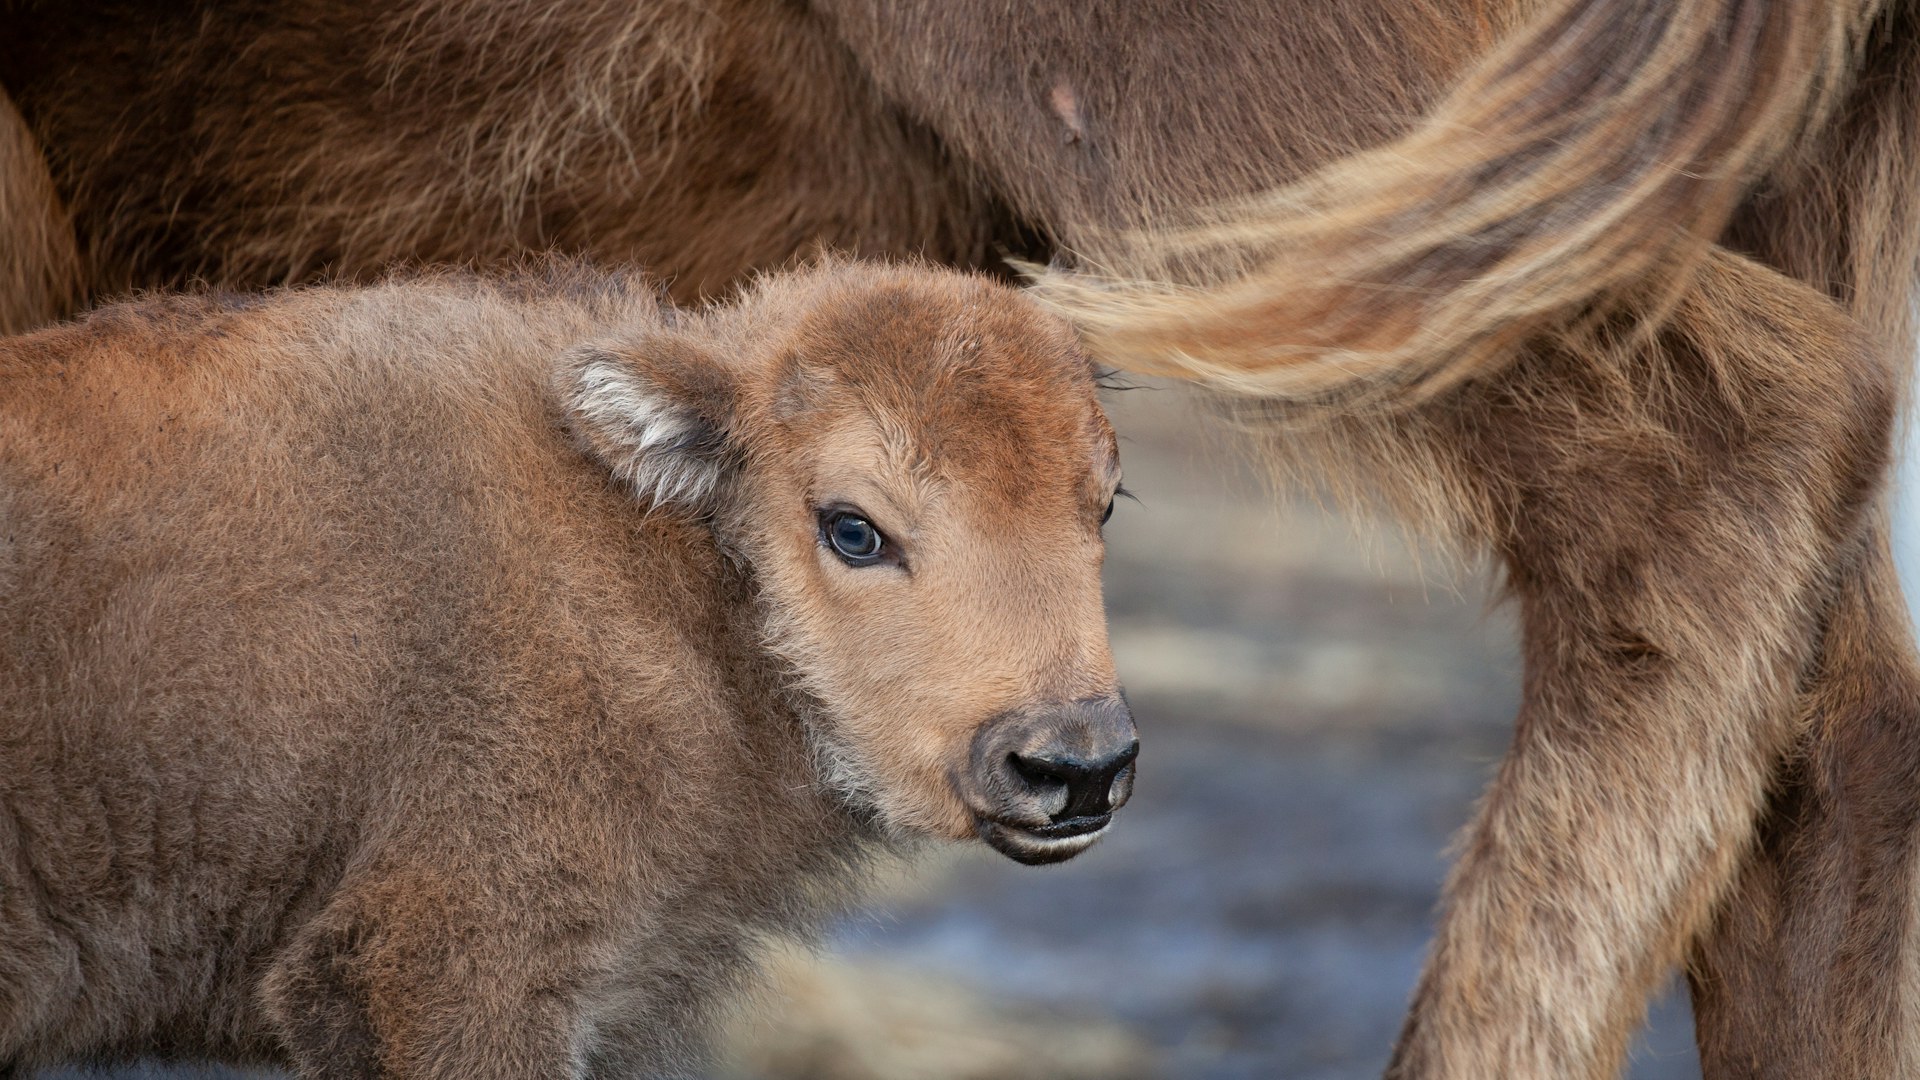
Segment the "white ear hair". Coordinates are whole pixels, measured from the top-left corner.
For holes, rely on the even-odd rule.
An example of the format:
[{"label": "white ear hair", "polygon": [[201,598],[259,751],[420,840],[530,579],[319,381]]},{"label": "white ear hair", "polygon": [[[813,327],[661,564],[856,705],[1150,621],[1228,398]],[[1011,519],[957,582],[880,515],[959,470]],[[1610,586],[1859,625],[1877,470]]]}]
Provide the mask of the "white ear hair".
[{"label": "white ear hair", "polygon": [[656,506],[671,504],[701,507],[716,489],[725,463],[724,435],[689,403],[676,399],[626,359],[605,352],[593,351],[575,356],[562,370],[573,372],[566,399],[569,418],[576,433],[618,479],[632,488],[636,495]]}]

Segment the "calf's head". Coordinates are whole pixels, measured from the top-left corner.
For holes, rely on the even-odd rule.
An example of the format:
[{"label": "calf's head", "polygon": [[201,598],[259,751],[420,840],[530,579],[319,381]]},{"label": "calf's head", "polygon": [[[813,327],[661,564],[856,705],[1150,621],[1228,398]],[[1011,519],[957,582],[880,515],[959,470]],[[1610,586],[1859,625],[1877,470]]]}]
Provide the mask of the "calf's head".
[{"label": "calf's head", "polygon": [[705,516],[719,542],[753,568],[767,639],[813,703],[809,725],[826,780],[855,805],[900,833],[981,839],[1020,862],[1062,861],[1091,845],[1130,794],[1137,741],[1112,665],[1100,587],[1102,530],[1120,482],[1114,435],[1097,403],[1093,373],[1069,330],[1007,287],[950,272],[840,262],[763,282],[737,303],[575,351],[560,372],[573,426],[585,444],[651,506]]}]

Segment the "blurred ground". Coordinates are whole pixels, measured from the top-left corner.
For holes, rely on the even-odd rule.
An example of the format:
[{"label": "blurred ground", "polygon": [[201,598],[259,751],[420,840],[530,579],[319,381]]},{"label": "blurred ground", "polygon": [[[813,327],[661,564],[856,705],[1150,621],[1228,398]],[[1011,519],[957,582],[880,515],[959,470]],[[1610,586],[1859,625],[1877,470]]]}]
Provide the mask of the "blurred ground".
[{"label": "blurred ground", "polygon": [[[1112,397],[1128,483],[1142,505],[1121,504],[1110,527],[1109,602],[1117,657],[1143,732],[1137,795],[1103,844],[1068,865],[1034,870],[981,851],[935,858],[838,932],[825,962],[783,954],[767,1009],[736,1025],[720,1080],[1339,1080],[1379,1076],[1420,963],[1449,841],[1507,740],[1516,692],[1510,627],[1503,612],[1488,613],[1483,579],[1416,556],[1389,530],[1361,530],[1306,503],[1277,503],[1198,409],[1172,391],[1140,390]],[[1637,1080],[1697,1077],[1683,1004],[1662,1005],[1629,1074]]]}]

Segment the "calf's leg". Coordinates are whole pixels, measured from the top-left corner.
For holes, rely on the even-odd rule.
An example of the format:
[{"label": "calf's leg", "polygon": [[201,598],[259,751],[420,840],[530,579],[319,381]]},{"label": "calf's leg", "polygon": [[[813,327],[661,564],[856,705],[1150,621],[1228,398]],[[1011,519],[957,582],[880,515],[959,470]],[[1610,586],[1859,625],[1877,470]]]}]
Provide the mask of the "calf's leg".
[{"label": "calf's leg", "polygon": [[533,897],[516,906],[492,904],[485,885],[461,883],[445,873],[418,870],[365,875],[346,887],[300,933],[271,969],[264,988],[267,1007],[301,1080],[544,1080],[584,1075],[584,1006],[596,969],[590,945],[599,935],[579,924],[593,908],[582,907],[569,926],[565,911],[547,910]]}]

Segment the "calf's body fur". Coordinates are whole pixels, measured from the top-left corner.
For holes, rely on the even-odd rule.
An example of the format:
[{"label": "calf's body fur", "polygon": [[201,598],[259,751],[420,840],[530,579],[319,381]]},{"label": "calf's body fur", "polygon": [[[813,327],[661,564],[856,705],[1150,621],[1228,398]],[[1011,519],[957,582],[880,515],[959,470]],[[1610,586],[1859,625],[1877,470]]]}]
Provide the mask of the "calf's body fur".
[{"label": "calf's body fur", "polygon": [[[1085,363],[1060,332],[1007,290],[958,275],[842,267],[770,282],[725,314],[670,316],[643,282],[566,270],[496,286],[456,278],[246,298],[178,297],[119,307],[0,346],[0,1059],[20,1069],[67,1059],[154,1055],[290,1062],[302,1076],[517,1077],[674,1074],[697,1056],[699,1020],[747,965],[756,934],[804,929],[848,892],[865,849],[907,835],[971,836],[976,825],[895,755],[934,755],[944,721],[963,764],[973,726],[1053,692],[1077,698],[1112,686],[1098,606],[1098,523],[1082,526],[1081,484],[1111,451]],[[909,601],[940,613],[937,514],[965,499],[976,474],[923,452],[969,438],[939,415],[890,408],[930,385],[971,394],[975,425],[1002,422],[1007,399],[1074,457],[1026,462],[1043,473],[1058,462],[1084,572],[1040,600],[1084,623],[1091,583],[1093,637],[1049,640],[1043,617],[1005,635],[1007,655],[1044,654],[1054,668],[1024,677],[974,647],[946,646],[978,681],[948,679],[938,657],[890,655],[891,687],[864,687],[834,663],[792,583],[855,634],[875,628],[858,590],[921,589]],[[799,425],[909,424],[871,452],[907,451],[945,486],[912,531],[915,581],[816,563],[809,492],[777,490],[814,446],[709,395],[779,398]],[[698,482],[646,486],[636,444]],[[911,610],[868,646],[913,652]],[[823,739],[837,741],[860,783],[820,771]],[[1055,381],[1053,426],[1034,409],[1031,378]],[[994,592],[1006,567],[980,555],[975,590]],[[1039,525],[1033,493],[1000,526]],[[833,468],[818,482],[868,482],[859,468]]]}]

